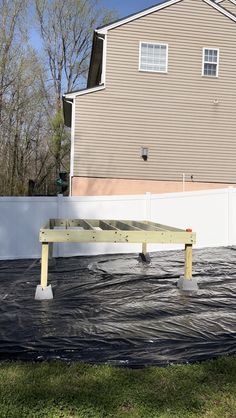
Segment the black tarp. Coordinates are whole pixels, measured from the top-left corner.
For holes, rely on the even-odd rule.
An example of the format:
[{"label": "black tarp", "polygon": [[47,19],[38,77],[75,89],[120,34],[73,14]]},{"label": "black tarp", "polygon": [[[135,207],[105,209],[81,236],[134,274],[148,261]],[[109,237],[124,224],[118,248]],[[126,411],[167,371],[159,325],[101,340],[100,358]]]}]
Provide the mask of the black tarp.
[{"label": "black tarp", "polygon": [[133,366],[156,365],[198,361],[224,355],[236,353],[236,247],[194,250],[193,259],[193,272],[199,283],[200,291],[190,294],[184,293],[177,289],[176,284],[178,277],[184,273],[184,251],[159,252],[151,255],[152,260],[150,265],[143,265],[138,262],[136,255],[107,255],[92,257],[78,257],[57,259],[56,266],[49,268],[49,282],[53,286],[54,299],[50,301],[34,301],[34,294],[40,278],[40,260],[26,260],[0,261],[0,360],[35,360],[62,359],[68,361],[76,360],[97,363],[103,362],[112,364]]}]

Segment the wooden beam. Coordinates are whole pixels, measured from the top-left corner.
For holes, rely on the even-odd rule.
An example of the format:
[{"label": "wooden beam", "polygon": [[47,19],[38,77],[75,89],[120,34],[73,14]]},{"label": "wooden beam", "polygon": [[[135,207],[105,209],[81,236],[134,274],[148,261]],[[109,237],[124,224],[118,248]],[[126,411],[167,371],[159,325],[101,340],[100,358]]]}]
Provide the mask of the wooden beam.
[{"label": "wooden beam", "polygon": [[100,220],[99,223],[100,228],[103,230],[118,230],[118,228],[117,228],[106,220]]},{"label": "wooden beam", "polygon": [[146,257],[147,251],[147,243],[142,243],[142,255],[143,253]]},{"label": "wooden beam", "polygon": [[120,230],[123,231],[140,231],[140,228],[133,226],[130,221],[108,221],[113,223],[111,224],[115,226]]},{"label": "wooden beam", "polygon": [[[145,258],[147,254],[147,243],[158,244],[185,244],[185,278],[191,280],[192,278],[192,246],[196,241],[196,234],[192,232],[147,221],[96,220],[80,219],[51,219],[44,227],[40,229],[40,241],[42,245],[41,274],[41,287],[46,289],[48,278],[48,257],[52,256],[53,246],[53,242],[64,242],[87,243],[97,242],[118,243],[142,243],[142,254]],[[75,229],[80,227],[83,229]]]},{"label": "wooden beam", "polygon": [[55,225],[55,219],[50,219],[49,221],[50,229],[54,229]]},{"label": "wooden beam", "polygon": [[[99,220],[81,219],[72,219],[60,218],[56,218],[54,219],[50,219],[50,223],[54,223],[54,227],[63,227],[67,228],[76,227],[82,227],[82,223],[87,222],[85,223],[90,224],[91,227],[98,227],[99,225]],[[45,227],[44,229],[46,229]]]},{"label": "wooden beam", "polygon": [[41,284],[42,288],[46,288],[47,287],[48,273],[48,263],[49,249],[49,245],[47,242],[43,242],[42,244],[42,248],[41,267]]},{"label": "wooden beam", "polygon": [[86,230],[95,230],[95,227],[90,223],[86,220],[83,219],[83,221],[81,218],[80,222],[80,226],[84,228]]},{"label": "wooden beam", "polygon": [[68,219],[60,218],[57,218],[49,220],[52,222],[53,220],[54,224],[54,227],[65,227],[67,220]]},{"label": "wooden beam", "polygon": [[[183,231],[179,232],[171,231],[142,231],[132,226],[122,223],[118,223],[116,227],[121,227],[124,229],[116,230],[81,230],[69,229],[65,230],[61,229],[57,229],[49,230],[51,229],[40,230],[40,242],[83,242],[87,243],[92,242],[119,242],[140,243],[144,242],[149,243],[174,243],[193,244],[195,241],[195,233],[191,233]],[[127,230],[128,226],[131,230]]]},{"label": "wooden beam", "polygon": [[161,229],[161,230],[172,231],[184,231],[183,229],[175,228],[176,227],[169,226],[162,224],[156,223],[151,221],[147,221],[148,224]]},{"label": "wooden beam", "polygon": [[149,225],[148,223],[137,221],[132,221],[132,225],[133,225],[137,227],[142,230],[148,230],[152,231],[155,230],[159,231],[163,231],[164,230],[160,228],[155,225]]},{"label": "wooden beam", "polygon": [[69,222],[68,226],[70,227],[68,228],[79,227],[79,222],[81,222],[77,219],[70,219]]},{"label": "wooden beam", "polygon": [[186,244],[185,247],[185,279],[187,279],[191,280],[192,278],[192,245],[190,244]]}]

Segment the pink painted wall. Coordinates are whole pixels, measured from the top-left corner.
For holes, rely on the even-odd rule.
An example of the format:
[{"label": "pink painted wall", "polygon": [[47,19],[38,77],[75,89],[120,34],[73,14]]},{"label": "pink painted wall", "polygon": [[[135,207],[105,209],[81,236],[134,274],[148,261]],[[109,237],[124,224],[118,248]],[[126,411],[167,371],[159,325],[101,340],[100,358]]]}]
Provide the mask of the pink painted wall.
[{"label": "pink painted wall", "polygon": [[[108,195],[123,195],[142,194],[146,192],[150,192],[155,194],[162,193],[183,192],[183,182],[165,181],[135,180],[125,179],[92,178],[80,177],[72,177],[72,196],[85,196]],[[235,186],[235,184],[217,183],[211,183],[185,182],[185,191],[192,191],[212,189],[221,189],[230,186]]]}]

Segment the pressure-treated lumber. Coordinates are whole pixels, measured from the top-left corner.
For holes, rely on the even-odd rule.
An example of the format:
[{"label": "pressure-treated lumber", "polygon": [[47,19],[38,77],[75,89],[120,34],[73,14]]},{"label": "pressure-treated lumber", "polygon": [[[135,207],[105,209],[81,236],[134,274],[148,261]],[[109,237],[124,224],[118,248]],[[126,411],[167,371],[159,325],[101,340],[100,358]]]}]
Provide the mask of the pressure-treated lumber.
[{"label": "pressure-treated lumber", "polygon": [[191,244],[195,243],[195,233],[186,231],[176,228],[164,226],[147,221],[113,220],[101,220],[79,219],[52,219],[44,227],[40,229],[40,241],[43,242],[94,242],[133,243],[156,243]]},{"label": "pressure-treated lumber", "polygon": [[49,249],[49,245],[47,242],[43,242],[42,244],[42,248],[41,267],[41,284],[42,288],[46,288],[47,287],[48,273],[48,263]]},{"label": "pressure-treated lumber", "polygon": [[143,242],[145,243],[142,243],[142,254],[146,256],[147,252],[147,243]]},{"label": "pressure-treated lumber", "polygon": [[185,279],[187,279],[191,280],[192,278],[192,245],[190,244],[186,244],[185,247]]},{"label": "pressure-treated lumber", "polygon": [[85,243],[100,242],[123,243],[142,243],[142,251],[143,259],[149,259],[147,252],[147,244],[185,244],[185,279],[192,280],[192,246],[196,241],[196,234],[190,230],[184,230],[148,221],[92,219],[50,219],[40,230],[39,238],[42,245],[41,280],[41,289],[47,288],[48,274],[48,256],[52,257],[53,247],[53,242],[63,243],[68,242]]}]

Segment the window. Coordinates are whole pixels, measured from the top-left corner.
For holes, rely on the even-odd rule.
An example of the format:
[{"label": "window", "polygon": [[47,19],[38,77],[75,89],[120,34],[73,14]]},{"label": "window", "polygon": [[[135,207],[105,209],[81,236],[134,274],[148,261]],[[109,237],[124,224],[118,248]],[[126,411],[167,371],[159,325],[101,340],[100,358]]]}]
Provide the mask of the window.
[{"label": "window", "polygon": [[141,71],[158,72],[162,72],[166,73],[167,71],[167,63],[168,49],[168,45],[164,44],[152,43],[141,42],[140,45],[140,51],[139,70]]},{"label": "window", "polygon": [[219,57],[219,50],[217,49],[213,49],[203,48],[203,63],[202,74],[203,76],[218,77]]}]

